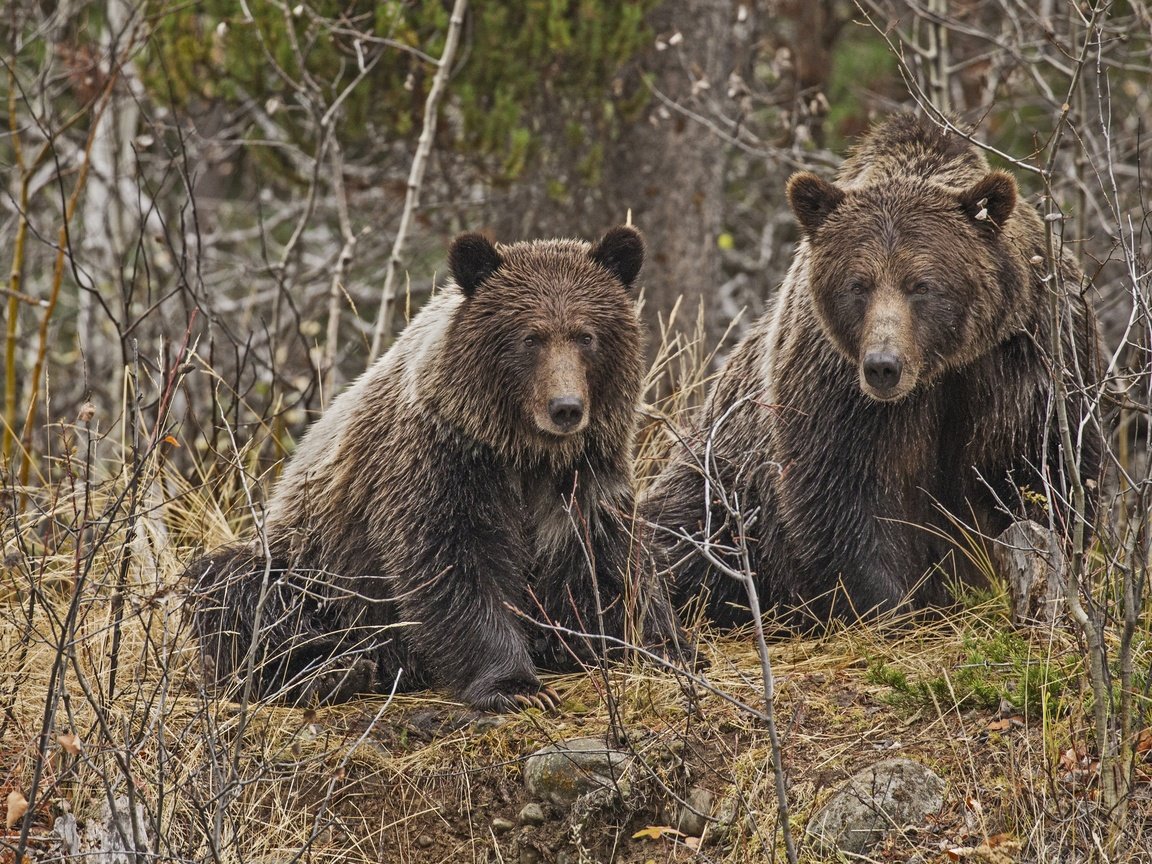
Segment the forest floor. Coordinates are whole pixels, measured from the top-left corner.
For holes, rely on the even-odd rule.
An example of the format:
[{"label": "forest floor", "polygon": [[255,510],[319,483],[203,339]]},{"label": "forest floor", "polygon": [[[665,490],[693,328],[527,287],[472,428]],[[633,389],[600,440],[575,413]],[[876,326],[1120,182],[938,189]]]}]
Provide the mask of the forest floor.
[{"label": "forest floor", "polygon": [[[372,698],[314,711],[213,700],[199,688],[175,593],[131,596],[115,626],[115,602],[97,591],[89,603],[70,604],[76,586],[63,578],[52,589],[57,605],[38,603],[10,577],[23,570],[45,580],[53,565],[8,558],[0,621],[5,708],[0,735],[0,797],[7,794],[10,821],[0,846],[0,860],[9,861],[23,825],[12,805],[32,798],[28,861],[61,860],[60,818],[73,813],[81,837],[72,850],[96,847],[111,803],[131,797],[142,810],[148,848],[162,860],[270,862],[577,862],[785,862],[769,741],[764,723],[745,707],[763,708],[760,662],[752,639],[700,633],[707,682],[730,700],[693,681],[641,663],[549,679],[563,698],[558,714],[479,715],[434,693]],[[1005,598],[986,595],[937,620],[900,626],[845,628],[823,637],[777,641],[769,646],[777,684],[775,711],[788,787],[790,825],[803,861],[845,860],[821,854],[803,838],[808,819],[856,771],[889,757],[907,757],[935,771],[946,783],[943,807],[917,824],[899,825],[862,861],[1094,861],[1102,839],[1091,829],[1097,782],[1080,647],[1065,630],[1017,631],[1007,626]],[[578,737],[592,737],[635,755],[623,795],[573,809],[545,802],[525,820],[524,758],[540,747]],[[1152,860],[1152,765],[1140,761],[1122,860]],[[712,799],[704,831],[677,832],[678,801]],[[58,664],[56,644],[70,625],[76,633]],[[121,664],[109,665],[117,629]]]},{"label": "forest floor", "polygon": [[[638,661],[546,680],[563,697],[557,713],[477,714],[435,692],[382,696],[308,710],[219,700],[203,687],[179,574],[198,548],[213,548],[247,534],[263,477],[251,452],[235,465],[207,470],[194,486],[155,457],[132,482],[127,458],[102,482],[83,482],[99,468],[64,453],[58,463],[63,481],[34,492],[0,526],[0,807],[7,815],[0,837],[0,864],[13,862],[22,843],[26,862],[46,862],[118,846],[148,851],[147,860],[236,864],[368,864],[574,864],[578,862],[751,864],[786,861],[764,705],[761,662],[752,637],[695,630],[703,661],[697,680]],[[1152,730],[1137,731],[1130,813],[1111,851],[1099,812],[1099,769],[1083,646],[1068,623],[1026,630],[1010,627],[1006,594],[993,590],[967,595],[953,610],[932,619],[838,628],[818,638],[781,638],[769,643],[791,832],[803,861],[1152,862]],[[895,826],[865,858],[821,853],[805,834],[811,819],[855,772],[896,756],[914,760],[944,779],[943,805],[920,820]],[[523,778],[526,757],[544,746],[589,737],[631,756],[612,794],[582,798],[573,806],[532,799]],[[1139,710],[1147,714],[1152,642],[1141,628],[1134,653]],[[679,821],[686,801],[705,811],[692,828]],[[146,859],[103,857],[108,864]]]}]

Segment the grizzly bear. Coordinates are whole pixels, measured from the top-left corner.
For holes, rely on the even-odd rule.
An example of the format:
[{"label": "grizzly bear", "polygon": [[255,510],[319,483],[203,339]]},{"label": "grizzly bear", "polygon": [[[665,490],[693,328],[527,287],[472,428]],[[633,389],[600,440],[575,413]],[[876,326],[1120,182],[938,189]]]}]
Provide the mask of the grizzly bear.
[{"label": "grizzly bear", "polygon": [[[945,603],[950,585],[981,579],[979,538],[994,537],[1051,489],[1057,525],[1068,518],[1065,462],[1053,413],[1053,319],[1044,223],[1034,209],[1020,202],[1013,176],[990,168],[982,154],[960,135],[898,115],[873,130],[829,183],[806,171],[790,178],[786,193],[803,237],[772,308],[731,354],[712,388],[698,424],[658,475],[641,509],[665,547],[666,566],[675,571],[677,603],[697,598],[712,621],[728,628],[749,621],[749,600],[740,575],[751,572],[760,603],[786,625],[805,626]],[[1061,334],[1066,368],[1079,368],[1090,387],[1097,382],[1096,319],[1078,292],[1084,279],[1066,256],[1058,264],[1069,293]],[[1094,480],[1100,460],[1100,432],[1087,417],[1086,398],[1069,380],[1071,429],[1079,439],[1079,474]]]},{"label": "grizzly bear", "polygon": [[455,239],[448,256],[451,284],[426,304],[386,354],[335,400],[305,436],[270,495],[261,540],[209,555],[189,568],[196,585],[195,625],[209,671],[219,684],[290,702],[342,701],[361,691],[439,687],[478,710],[504,711],[530,704],[554,708],[558,697],[537,678],[537,668],[562,671],[603,657],[606,649],[637,642],[670,654],[679,649],[680,632],[666,592],[635,539],[632,455],[644,368],[642,339],[632,292],[645,252],[640,234],[630,227],[617,227],[594,245],[567,239],[494,245],[477,233]]}]

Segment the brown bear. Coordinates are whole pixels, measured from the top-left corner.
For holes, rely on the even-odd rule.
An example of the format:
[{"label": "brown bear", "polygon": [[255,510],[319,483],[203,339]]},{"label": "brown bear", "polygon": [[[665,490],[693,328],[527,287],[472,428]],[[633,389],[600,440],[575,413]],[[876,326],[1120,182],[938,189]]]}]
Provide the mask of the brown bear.
[{"label": "brown bear", "polygon": [[[645,517],[664,541],[668,567],[676,571],[677,603],[702,596],[707,616],[724,627],[750,620],[746,588],[730,571],[753,573],[759,599],[785,622],[800,626],[946,602],[950,581],[980,579],[972,538],[996,536],[1038,496],[1053,488],[1058,526],[1067,516],[1067,477],[1052,408],[1052,320],[1044,223],[1032,207],[1020,203],[1013,176],[990,169],[982,154],[961,136],[901,114],[876,127],[843,165],[833,185],[808,172],[792,176],[786,192],[803,237],[772,309],[732,353],[714,385],[698,424],[659,474],[642,506]],[[1095,385],[1099,358],[1094,315],[1077,293],[1083,277],[1069,257],[1058,262],[1073,299],[1061,310],[1070,326],[1062,329],[1065,362]],[[1094,479],[1100,462],[1100,430],[1087,418],[1086,399],[1074,394],[1068,404],[1082,479]]]},{"label": "brown bear", "polygon": [[271,494],[261,541],[208,555],[189,568],[199,599],[193,616],[207,666],[222,686],[246,684],[258,696],[295,701],[340,701],[366,689],[441,687],[475,708],[504,712],[529,703],[555,708],[556,694],[542,687],[536,669],[564,670],[602,657],[605,648],[639,642],[670,654],[679,649],[680,633],[666,591],[634,539],[632,455],[644,368],[642,341],[632,290],[643,260],[644,246],[637,230],[618,226],[594,245],[561,239],[496,246],[476,233],[454,240],[448,256],[452,283],[421,310],[389,351],[339,397],[307,433]]}]

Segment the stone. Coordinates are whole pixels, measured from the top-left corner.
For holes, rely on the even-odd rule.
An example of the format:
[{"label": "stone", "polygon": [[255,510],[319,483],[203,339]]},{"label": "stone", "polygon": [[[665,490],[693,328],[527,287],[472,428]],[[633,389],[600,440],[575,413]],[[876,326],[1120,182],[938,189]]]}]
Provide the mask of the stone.
[{"label": "stone", "polygon": [[515,827],[515,823],[507,819],[500,817],[492,819],[491,826],[493,831],[498,834],[506,833]]},{"label": "stone", "polygon": [[543,809],[540,804],[534,802],[530,802],[523,807],[519,813],[518,820],[520,824],[533,826],[542,824],[547,820]]},{"label": "stone", "polygon": [[837,850],[856,855],[866,854],[881,841],[888,831],[910,825],[920,825],[926,817],[943,807],[945,782],[927,767],[908,759],[895,758],[879,762],[853,775],[844,787],[837,791],[809,821],[806,832],[815,845],[829,851]]},{"label": "stone", "polygon": [[426,834],[420,834],[415,841],[415,845],[420,848],[425,849],[429,848],[435,843],[432,837]]},{"label": "stone", "polygon": [[711,791],[700,787],[692,787],[685,797],[684,803],[679,806],[678,816],[674,827],[687,836],[696,837],[702,836],[709,823],[715,796]]},{"label": "stone", "polygon": [[67,822],[57,825],[57,832],[65,843],[79,846],[83,858],[86,850],[94,850],[88,855],[104,864],[129,864],[150,857],[151,839],[148,829],[150,823],[142,801],[136,800],[134,808],[127,796],[117,796],[114,800],[104,799],[100,820],[90,820],[85,826],[81,836],[74,838],[70,836],[70,827]]},{"label": "stone", "polygon": [[609,748],[600,738],[577,738],[544,747],[527,757],[522,772],[527,791],[532,798],[566,808],[570,807],[581,796],[597,790],[614,789],[624,797],[628,794],[628,784],[621,779],[634,757],[629,753]]},{"label": "stone", "polygon": [[752,813],[748,812],[746,803],[740,794],[733,792],[724,796],[719,803],[713,807],[714,811],[708,825],[708,829],[702,836],[704,844],[715,845],[735,842],[739,837],[751,835],[755,832],[755,822]]},{"label": "stone", "polygon": [[61,851],[64,858],[76,858],[80,856],[80,831],[75,817],[69,812],[65,811],[62,815],[56,818],[53,828],[54,832],[59,838],[61,842]]}]

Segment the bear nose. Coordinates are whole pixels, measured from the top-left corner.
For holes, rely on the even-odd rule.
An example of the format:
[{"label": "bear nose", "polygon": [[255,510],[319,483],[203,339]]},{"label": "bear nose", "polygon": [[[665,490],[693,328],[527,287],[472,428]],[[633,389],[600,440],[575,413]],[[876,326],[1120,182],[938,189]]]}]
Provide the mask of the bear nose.
[{"label": "bear nose", "polygon": [[568,431],[576,427],[583,418],[584,410],[583,400],[577,396],[562,396],[553,398],[549,402],[549,415],[553,423],[561,430]]},{"label": "bear nose", "polygon": [[886,352],[872,352],[865,356],[863,365],[865,379],[869,385],[878,391],[889,391],[896,387],[900,380],[902,371],[902,361],[897,355]]}]

